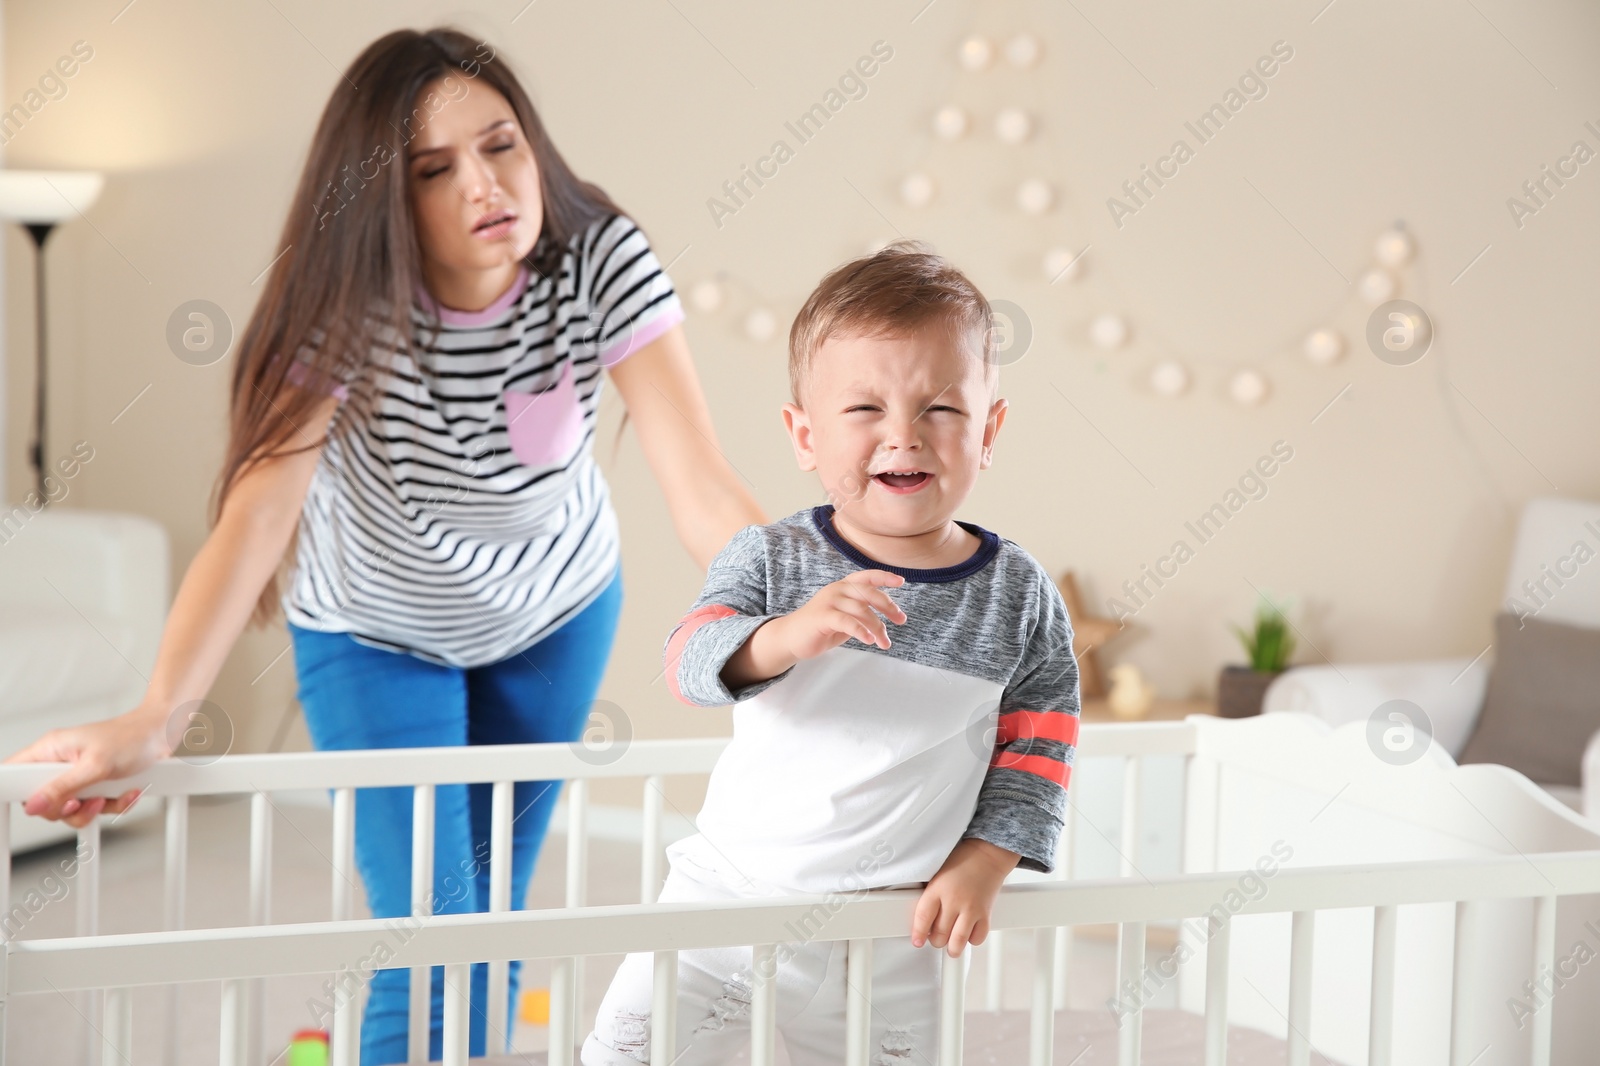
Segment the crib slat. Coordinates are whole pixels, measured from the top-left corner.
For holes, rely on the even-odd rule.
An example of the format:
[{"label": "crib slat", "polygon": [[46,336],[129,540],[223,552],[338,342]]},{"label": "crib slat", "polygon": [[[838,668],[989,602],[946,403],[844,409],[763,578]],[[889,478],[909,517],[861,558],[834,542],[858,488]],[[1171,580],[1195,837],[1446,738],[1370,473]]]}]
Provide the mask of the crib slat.
[{"label": "crib slat", "polygon": [[985,1010],[995,1012],[1001,1010],[1003,1005],[1004,957],[1004,947],[1006,938],[1004,930],[993,930],[981,947],[986,956],[985,993]]},{"label": "crib slat", "polygon": [[272,851],[272,808],[268,794],[258,791],[252,794],[251,807],[251,834],[249,903],[251,924],[267,924],[270,920],[271,855]]},{"label": "crib slat", "polygon": [[752,995],[750,1021],[752,1045],[751,1066],[776,1066],[776,948],[772,943],[752,947]]},{"label": "crib slat", "polygon": [[1227,1002],[1231,932],[1231,920],[1227,917],[1213,917],[1208,918],[1209,937],[1207,947],[1205,998],[1205,1066],[1225,1066],[1227,1045]]},{"label": "crib slat", "polygon": [[1482,1048],[1471,1049],[1471,1027],[1472,1007],[1476,994],[1471,963],[1476,953],[1479,906],[1478,901],[1458,901],[1456,905],[1454,944],[1453,981],[1451,1008],[1450,1066],[1465,1066],[1482,1053]]},{"label": "crib slat", "polygon": [[[1556,955],[1555,951],[1557,896],[1545,896],[1534,899],[1534,943],[1533,971],[1536,981],[1545,973],[1554,971]],[[1542,1010],[1537,1011],[1532,1020],[1531,1049],[1530,1066],[1550,1066],[1552,1037],[1553,1004],[1547,1003]]]},{"label": "crib slat", "polygon": [[1053,983],[1055,972],[1054,954],[1057,946],[1057,929],[1048,927],[1036,930],[1036,946],[1035,969],[1032,993],[1032,1011],[1030,1029],[1030,1066],[1050,1066],[1053,1058],[1054,1036],[1054,996]]},{"label": "crib slat", "polygon": [[961,1066],[963,1059],[965,987],[970,951],[957,959],[945,952],[942,961],[940,1025],[940,1036],[937,1066]]},{"label": "crib slat", "polygon": [[184,794],[166,797],[163,922],[168,931],[184,929],[185,925],[187,863],[189,819],[189,797]]},{"label": "crib slat", "polygon": [[11,890],[12,868],[10,843],[11,833],[11,802],[0,802],[0,915],[9,914],[11,909]]},{"label": "crib slat", "polygon": [[587,814],[589,789],[587,779],[578,778],[568,782],[568,818],[566,904],[570,907],[582,907],[586,893],[587,873]]},{"label": "crib slat", "polygon": [[[443,1066],[468,1066],[469,1034],[470,963],[453,963],[445,966],[444,975]],[[553,1056],[551,1062],[557,1061]]]},{"label": "crib slat", "polygon": [[[355,790],[351,788],[334,789],[332,833],[332,920],[339,921],[351,919],[354,909],[354,860]],[[331,1066],[359,1066],[359,1019],[354,996],[336,996],[331,1026],[330,1052]]]},{"label": "crib slat", "polygon": [[641,902],[646,904],[656,902],[660,881],[660,867],[662,855],[662,827],[664,796],[664,779],[660,774],[645,777],[643,799],[643,837],[641,857]]},{"label": "crib slat", "polygon": [[[413,791],[413,809],[411,891],[412,915],[420,919],[433,913],[435,785],[415,785]],[[431,967],[424,965],[410,968],[408,1027],[408,1054],[412,1062],[427,1062],[431,1032]]]},{"label": "crib slat", "polygon": [[1135,872],[1140,831],[1140,815],[1139,808],[1141,768],[1140,756],[1131,755],[1125,758],[1124,769],[1121,838],[1121,857],[1120,876],[1131,877]]},{"label": "crib slat", "polygon": [[[568,907],[581,907],[585,905],[588,868],[587,828],[588,818],[589,783],[586,779],[578,778],[568,782],[568,834],[566,903]],[[574,970],[570,1012],[575,1035],[580,1019],[584,1016],[583,1007],[584,957],[574,958]]]},{"label": "crib slat", "polygon": [[355,794],[354,788],[338,788],[334,795],[332,834],[332,921],[346,920],[353,916],[354,866],[353,856],[354,844]]},{"label": "crib slat", "polygon": [[77,830],[78,878],[78,893],[76,913],[76,932],[78,936],[93,936],[99,933],[99,863],[101,844],[101,824],[97,819]]},{"label": "crib slat", "polygon": [[573,1066],[576,1037],[576,1015],[573,1009],[573,995],[577,973],[576,958],[566,957],[552,960],[551,967],[549,1039],[549,1066]]},{"label": "crib slat", "polygon": [[359,1034],[360,1020],[355,995],[342,994],[335,990],[335,1003],[330,1025],[330,1066],[357,1066],[359,1059]]},{"label": "crib slat", "polygon": [[[270,923],[271,902],[272,808],[269,795],[256,790],[251,798],[250,905],[250,924],[263,925]],[[265,1011],[265,980],[257,978],[251,980],[247,1014],[244,1020],[245,1061],[256,1066],[263,1060],[262,1040]]]},{"label": "crib slat", "polygon": [[1126,1009],[1120,1011],[1118,1037],[1118,1066],[1139,1066],[1141,1057],[1143,993],[1145,974],[1146,922],[1123,922],[1119,927],[1118,973],[1116,983],[1117,995],[1127,1000]]},{"label": "crib slat", "polygon": [[[76,832],[79,892],[76,908],[76,932],[79,937],[98,935],[100,911],[99,903],[101,838],[101,822],[97,818]],[[80,991],[74,998],[79,1018],[86,1023],[81,1030],[80,1061],[93,1064],[99,1041],[97,1030],[101,1021],[99,1009],[101,997],[97,991]]]},{"label": "crib slat", "polygon": [[128,1066],[132,1061],[132,1028],[133,1022],[131,989],[125,988],[108,989],[105,996],[105,1013],[102,1034],[103,1038],[100,1063],[104,1066]]},{"label": "crib slat", "polygon": [[868,1066],[871,1031],[871,986],[873,941],[869,938],[851,939],[847,944],[846,1023],[846,1045],[845,1066]]},{"label": "crib slat", "polygon": [[1068,1009],[1067,983],[1070,970],[1069,962],[1074,942],[1074,929],[1068,925],[1055,929],[1055,945],[1053,950],[1052,1001],[1053,1009],[1059,1011]]},{"label": "crib slat", "polygon": [[219,1066],[245,1066],[245,1043],[244,1014],[248,979],[232,978],[221,982]]},{"label": "crib slat", "polygon": [[1395,980],[1398,908],[1394,905],[1374,907],[1373,950],[1369,1035],[1368,1066],[1391,1066],[1395,1015]]},{"label": "crib slat", "polygon": [[[163,928],[170,931],[184,929],[186,920],[186,880],[189,820],[189,797],[184,794],[166,797],[164,875]],[[176,1066],[178,1059],[178,1037],[180,1024],[178,984],[171,984],[164,989],[167,1023],[162,1060],[169,1066]]]},{"label": "crib slat", "polygon": [[1312,995],[1312,967],[1315,911],[1295,911],[1291,920],[1291,945],[1288,1026],[1288,1066],[1309,1066],[1311,1047],[1309,1038]]},{"label": "crib slat", "polygon": [[[1073,926],[1061,926],[1056,929],[1056,939],[1054,952],[1053,997],[1054,1010],[1065,1010],[1068,1006],[1067,987],[1069,963],[1074,936]],[[1068,805],[1059,842],[1057,859],[1059,879],[1068,882],[1073,878],[1074,828],[1076,809],[1071,800],[1071,779],[1069,778]]]},{"label": "crib slat", "polygon": [[678,954],[674,949],[654,952],[654,982],[652,991],[653,1001],[650,1036],[651,1044],[650,1066],[671,1066],[676,1057],[677,986]]},{"label": "crib slat", "polygon": [[[511,910],[511,849],[513,812],[514,782],[501,780],[492,785],[489,878],[489,911],[503,912]],[[501,959],[488,961],[487,1040],[488,1055],[502,1055],[508,1048],[510,1033],[506,1030],[509,989],[509,961]]]}]

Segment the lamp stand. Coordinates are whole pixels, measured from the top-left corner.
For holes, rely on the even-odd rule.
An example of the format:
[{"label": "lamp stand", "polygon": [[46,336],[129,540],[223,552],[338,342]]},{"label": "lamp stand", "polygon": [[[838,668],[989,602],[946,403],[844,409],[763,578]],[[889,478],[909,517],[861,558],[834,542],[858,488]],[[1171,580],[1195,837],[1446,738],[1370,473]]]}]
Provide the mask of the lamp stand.
[{"label": "lamp stand", "polygon": [[44,245],[54,228],[55,223],[24,223],[35,244],[36,306],[36,332],[35,435],[29,451],[29,460],[35,471],[36,485],[42,508],[49,500],[46,490],[45,460],[47,417],[47,361]]}]

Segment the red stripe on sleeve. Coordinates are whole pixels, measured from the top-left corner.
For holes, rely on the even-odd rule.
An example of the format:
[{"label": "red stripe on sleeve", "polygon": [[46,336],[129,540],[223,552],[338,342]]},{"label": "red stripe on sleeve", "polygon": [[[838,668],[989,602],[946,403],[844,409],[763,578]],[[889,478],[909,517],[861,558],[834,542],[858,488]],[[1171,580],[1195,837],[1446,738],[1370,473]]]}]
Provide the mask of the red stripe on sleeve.
[{"label": "red stripe on sleeve", "polygon": [[1001,751],[996,753],[991,762],[991,767],[1011,769],[1031,773],[1066,787],[1070,776],[1071,766],[1061,761],[1045,756],[1029,754],[1021,755]]},{"label": "red stripe on sleeve", "polygon": [[1068,744],[1076,744],[1079,728],[1079,716],[1058,712],[1023,710],[1015,710],[999,715],[996,745],[1005,745],[1022,738],[1036,738],[1056,741]]},{"label": "red stripe on sleeve", "polygon": [[729,617],[737,613],[733,608],[718,604],[708,604],[688,613],[682,618],[669,639],[665,653],[667,682],[672,695],[681,702],[690,702],[683,697],[677,678],[679,664],[684,648],[694,632],[707,623]]}]

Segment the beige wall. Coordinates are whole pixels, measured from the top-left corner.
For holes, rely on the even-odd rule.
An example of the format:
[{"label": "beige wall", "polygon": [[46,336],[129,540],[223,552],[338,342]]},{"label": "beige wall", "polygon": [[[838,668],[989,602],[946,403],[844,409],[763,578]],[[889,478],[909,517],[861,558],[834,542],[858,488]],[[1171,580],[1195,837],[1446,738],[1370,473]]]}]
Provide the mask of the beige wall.
[{"label": "beige wall", "polygon": [[[1591,163],[1519,230],[1505,206],[1520,184],[1600,126],[1600,11],[1577,3],[1306,4],[1160,5],[933,3],[812,4],[781,11],[732,2],[538,3],[453,11],[448,5],[209,4],[147,1],[133,6],[5,4],[4,105],[11,106],[80,38],[95,55],[5,146],[8,167],[100,167],[109,177],[101,202],[51,241],[55,452],[82,438],[96,449],[68,504],[149,514],[170,529],[178,568],[196,552],[223,439],[227,361],[201,369],[175,359],[162,337],[169,312],[189,298],[214,300],[243,328],[286,210],[313,124],[341,66],[386,29],[452,20],[489,38],[521,71],[570,162],[609,190],[646,227],[680,287],[721,275],[729,306],[687,326],[726,452],[774,517],[819,500],[815,483],[795,469],[777,413],[785,393],[782,338],[791,314],[825,269],[895,231],[925,237],[1031,318],[1035,341],[1002,380],[1012,407],[995,462],[962,514],[1021,543],[1054,572],[1072,566],[1098,604],[1160,555],[1278,439],[1295,457],[1141,612],[1107,657],[1135,662],[1170,696],[1211,691],[1219,665],[1239,658],[1225,621],[1248,619],[1257,587],[1294,598],[1307,662],[1476,654],[1488,641],[1516,508],[1533,495],[1600,495],[1595,406],[1600,384],[1592,310],[1600,262],[1600,162]],[[631,435],[614,455],[605,431],[600,448],[624,528],[628,602],[603,695],[628,710],[639,736],[690,735],[727,728],[726,712],[674,708],[655,678],[663,635],[698,590],[699,573],[667,530],[665,506]],[[1434,351],[1412,368],[1382,365],[1359,342],[1367,310],[1345,283],[1368,265],[1376,233],[1401,218],[1421,249],[1401,288],[1439,322]],[[1295,57],[1135,215],[1115,227],[1104,203],[1280,39]],[[705,202],[776,139],[879,39],[895,56],[736,216],[716,227]],[[215,698],[242,723],[245,747],[264,747],[292,702],[292,671],[280,627],[248,638],[231,659]],[[24,487],[32,335],[26,239],[8,228],[6,484],[13,500]],[[1000,39],[1025,28],[1045,44],[1039,68],[966,74],[953,63],[956,43],[972,30]],[[1315,368],[1298,355],[1299,337],[1318,324],[1343,330],[1354,350],[1335,367]],[[1048,246],[1092,244],[1084,279],[1047,286],[1038,264]],[[1126,350],[1101,355],[1084,340],[1087,320],[1105,309],[1127,314],[1134,334]],[[1188,397],[1162,401],[1140,383],[1163,357],[1183,358],[1197,381]],[[1008,148],[988,131],[993,112],[1008,103],[1031,109],[1040,127],[1032,143]],[[1267,404],[1244,410],[1226,399],[1226,373],[1259,367],[1274,385]],[[1017,212],[1010,190],[1033,173],[1055,182],[1058,206],[1038,219]],[[953,145],[930,136],[931,112],[946,101],[969,107],[979,128]],[[938,179],[935,203],[916,211],[898,201],[900,176],[918,167]],[[778,313],[779,337],[751,343],[739,323],[758,304]]]}]

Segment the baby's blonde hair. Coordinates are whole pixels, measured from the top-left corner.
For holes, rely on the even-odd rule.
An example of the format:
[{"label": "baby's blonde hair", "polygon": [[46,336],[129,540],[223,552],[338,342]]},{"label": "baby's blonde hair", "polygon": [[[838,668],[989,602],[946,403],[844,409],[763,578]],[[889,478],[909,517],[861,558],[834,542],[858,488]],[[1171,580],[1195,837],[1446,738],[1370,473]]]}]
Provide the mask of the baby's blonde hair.
[{"label": "baby's blonde hair", "polygon": [[921,241],[901,238],[874,253],[846,262],[825,275],[797,314],[790,330],[788,369],[793,402],[803,407],[812,358],[825,341],[837,335],[878,336],[912,333],[930,325],[944,326],[959,344],[976,333],[986,381],[997,383],[991,305],[978,288],[959,270]]}]

